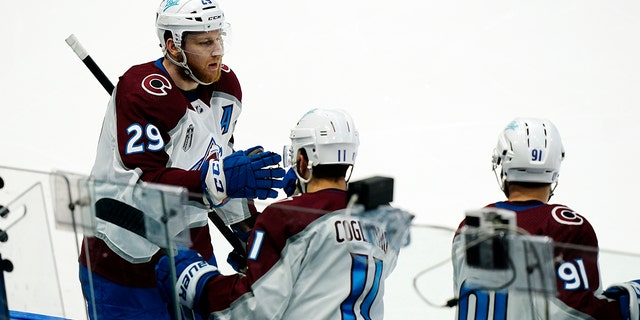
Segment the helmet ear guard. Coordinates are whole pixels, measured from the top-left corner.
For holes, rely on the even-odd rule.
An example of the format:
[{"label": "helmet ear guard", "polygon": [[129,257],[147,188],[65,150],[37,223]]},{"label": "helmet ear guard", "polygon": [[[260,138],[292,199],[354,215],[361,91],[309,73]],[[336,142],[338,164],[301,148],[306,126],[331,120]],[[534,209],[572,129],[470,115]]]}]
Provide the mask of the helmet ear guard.
[{"label": "helmet ear guard", "polygon": [[293,154],[293,153],[292,149],[290,145],[287,145],[283,146],[283,151],[282,155],[283,167],[286,168],[290,166],[294,163]]}]

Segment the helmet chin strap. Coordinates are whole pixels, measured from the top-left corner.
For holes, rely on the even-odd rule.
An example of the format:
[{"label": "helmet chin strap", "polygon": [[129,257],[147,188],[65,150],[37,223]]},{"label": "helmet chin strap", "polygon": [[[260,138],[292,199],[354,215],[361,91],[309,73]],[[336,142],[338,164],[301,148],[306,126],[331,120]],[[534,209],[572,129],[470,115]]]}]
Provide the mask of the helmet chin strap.
[{"label": "helmet chin strap", "polygon": [[183,58],[183,62],[179,62],[172,58],[170,54],[168,54],[166,47],[164,50],[164,54],[167,59],[172,63],[180,68],[183,72],[183,73],[187,75],[193,80],[199,84],[204,85],[209,85],[213,83],[214,82],[204,82],[198,79],[193,73],[190,69],[187,62],[187,58],[185,53],[181,47],[176,46]]},{"label": "helmet chin strap", "polygon": [[[309,162],[307,169],[308,169],[310,174],[308,179],[304,179],[299,173],[298,170],[297,163],[295,164],[296,166],[296,170],[294,171],[298,179],[298,183],[300,190],[303,194],[307,192],[307,185],[313,176],[313,163]],[[345,180],[348,183],[351,177],[353,170],[353,165],[349,165],[349,167]]]},{"label": "helmet chin strap", "polygon": [[550,193],[548,199],[549,201],[554,194],[554,191],[558,184],[557,180],[551,187]]},{"label": "helmet chin strap", "polygon": [[508,188],[506,188],[506,184],[504,179],[502,177],[502,171],[499,175],[496,169],[497,169],[497,167],[494,163],[493,167],[493,171],[496,178],[498,184],[501,190],[505,195],[508,199],[509,195]]},{"label": "helmet chin strap", "polygon": [[353,172],[353,164],[352,164],[350,165],[349,166],[348,171],[345,177],[345,181],[347,184],[350,180]]},{"label": "helmet chin strap", "polygon": [[307,185],[308,183],[311,179],[313,175],[313,170],[312,163],[311,160],[308,164],[307,168],[309,171],[309,178],[307,179],[303,178],[300,174],[298,168],[298,162],[296,162],[296,168],[294,171],[298,179],[298,183],[300,188],[301,193],[306,193],[307,191]]}]

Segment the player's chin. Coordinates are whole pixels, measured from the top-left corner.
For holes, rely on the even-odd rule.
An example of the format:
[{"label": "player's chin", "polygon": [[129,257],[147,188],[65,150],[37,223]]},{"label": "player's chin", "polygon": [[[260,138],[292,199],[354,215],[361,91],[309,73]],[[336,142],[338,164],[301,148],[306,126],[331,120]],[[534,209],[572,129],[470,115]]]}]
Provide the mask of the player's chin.
[{"label": "player's chin", "polygon": [[199,78],[203,80],[205,82],[209,83],[218,81],[220,79],[221,71],[219,67],[216,69],[209,69],[209,68],[202,72]]}]

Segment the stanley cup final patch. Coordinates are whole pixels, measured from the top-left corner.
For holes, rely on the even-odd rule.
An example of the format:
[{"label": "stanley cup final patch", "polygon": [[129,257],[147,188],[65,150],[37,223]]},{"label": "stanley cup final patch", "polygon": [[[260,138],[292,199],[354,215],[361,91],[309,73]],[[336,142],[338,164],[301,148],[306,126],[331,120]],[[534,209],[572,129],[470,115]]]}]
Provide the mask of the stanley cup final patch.
[{"label": "stanley cup final patch", "polygon": [[193,140],[194,128],[193,124],[190,124],[186,131],[185,139],[184,140],[182,149],[186,152],[187,151],[191,148]]}]

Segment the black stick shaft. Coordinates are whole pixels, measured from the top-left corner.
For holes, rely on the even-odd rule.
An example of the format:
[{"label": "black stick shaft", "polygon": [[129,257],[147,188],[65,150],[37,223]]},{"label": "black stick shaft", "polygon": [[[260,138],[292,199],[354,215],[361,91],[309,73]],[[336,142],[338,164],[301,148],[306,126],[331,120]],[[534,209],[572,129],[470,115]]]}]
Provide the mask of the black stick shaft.
[{"label": "black stick shaft", "polygon": [[95,202],[96,217],[114,224],[120,227],[128,230],[142,237],[146,238],[146,227],[144,219],[144,213],[138,209],[121,201],[109,198],[101,198]]},{"label": "black stick shaft", "polygon": [[225,224],[215,211],[209,211],[208,216],[211,221],[222,234],[232,247],[235,251],[245,256],[246,256],[246,251],[244,247],[239,239],[233,232],[230,228],[225,225]]},{"label": "black stick shaft", "polygon": [[97,65],[91,57],[92,56],[88,56],[82,60],[87,67],[92,73],[100,83],[106,91],[110,94],[114,91],[114,86],[111,82],[107,77]]},{"label": "black stick shaft", "polygon": [[65,40],[67,43],[100,83],[107,92],[107,93],[111,95],[114,89],[114,86],[109,79],[102,70],[95,62],[73,34]]}]

